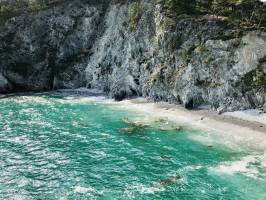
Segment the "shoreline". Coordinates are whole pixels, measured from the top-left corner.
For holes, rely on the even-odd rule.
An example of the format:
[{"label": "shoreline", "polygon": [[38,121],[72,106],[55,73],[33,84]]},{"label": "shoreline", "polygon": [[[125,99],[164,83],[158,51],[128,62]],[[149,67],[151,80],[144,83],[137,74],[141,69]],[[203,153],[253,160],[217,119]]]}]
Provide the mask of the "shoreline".
[{"label": "shoreline", "polygon": [[170,104],[165,102],[149,102],[143,98],[136,98],[117,102],[111,101],[108,103],[112,104],[126,107],[134,110],[138,112],[150,115],[156,118],[166,118],[170,121],[178,123],[182,125],[190,127],[204,131],[208,133],[215,134],[220,137],[222,137],[226,140],[240,144],[250,148],[259,150],[266,151],[266,120],[262,120],[258,121],[243,117],[244,116],[237,117],[238,114],[226,113],[219,115],[217,112],[209,110],[188,110],[183,107],[179,105]]},{"label": "shoreline", "polygon": [[[151,116],[151,118],[163,118],[189,128],[201,130],[209,134],[215,134],[218,138],[222,137],[223,140],[237,143],[250,148],[266,152],[266,113],[262,114],[262,117],[254,115],[254,110],[252,111],[253,117],[244,113],[246,111],[227,112],[220,115],[215,111],[203,109],[201,110],[188,110],[180,105],[171,104],[164,102],[151,102],[144,98],[139,97],[128,99],[118,102],[105,96],[102,91],[83,88],[73,90],[71,89],[63,89],[50,92],[34,93],[35,94],[48,94],[52,96],[63,96],[67,98],[64,100],[71,100],[74,102],[78,102],[82,101],[87,102],[93,102],[105,104],[115,105],[133,110]],[[1,97],[8,97],[6,94]],[[20,93],[19,95],[25,94],[29,93]]]}]

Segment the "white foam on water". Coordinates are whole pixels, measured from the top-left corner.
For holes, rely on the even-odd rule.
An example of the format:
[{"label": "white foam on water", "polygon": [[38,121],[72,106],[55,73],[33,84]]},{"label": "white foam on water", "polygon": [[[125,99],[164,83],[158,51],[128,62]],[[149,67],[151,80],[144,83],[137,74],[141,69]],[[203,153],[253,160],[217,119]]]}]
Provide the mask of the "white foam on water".
[{"label": "white foam on water", "polygon": [[108,155],[103,151],[99,151],[97,150],[92,153],[95,153],[95,157],[100,158],[104,158]]},{"label": "white foam on water", "polygon": [[227,174],[232,175],[236,173],[240,173],[247,176],[255,178],[258,178],[261,174],[261,172],[259,172],[259,169],[264,168],[266,167],[266,157],[265,153],[262,155],[251,155],[243,157],[241,160],[234,161],[230,162],[226,162],[222,163],[219,165],[214,167],[210,167],[209,170],[211,172],[219,173],[223,173]]},{"label": "white foam on water", "polygon": [[266,154],[265,152],[261,158],[260,166],[264,168],[266,168]]},{"label": "white foam on water", "polygon": [[[62,89],[50,92],[44,92],[39,95],[43,95],[47,94],[55,97],[60,96],[58,97],[64,97],[62,98],[55,99],[56,102],[64,104],[69,103],[79,103],[97,102],[101,102],[106,100],[106,98],[103,91],[95,89],[80,88],[76,89]],[[21,96],[17,97],[18,101],[27,103],[28,101],[32,101],[38,103],[43,103],[53,105],[53,102],[49,101],[47,98],[39,96]]]},{"label": "white foam on water", "polygon": [[104,136],[110,136],[110,134],[108,133],[102,133],[104,132],[100,133],[99,135]]},{"label": "white foam on water", "polygon": [[50,100],[44,97],[40,96],[28,96],[24,95],[22,96],[18,96],[12,99],[16,101],[14,102],[23,103],[37,103],[39,104],[52,106],[53,104]]},{"label": "white foam on water", "polygon": [[192,127],[199,130],[203,130],[205,134],[199,134],[202,136],[198,136],[194,134],[190,135],[191,138],[207,145],[218,144],[222,144],[231,148],[241,151],[243,148],[265,149],[266,145],[266,136],[259,132],[255,132],[256,134],[251,130],[240,127],[236,125],[228,124],[210,119],[211,122],[205,121],[200,120],[200,117],[192,113],[174,106],[163,103],[149,103],[146,99],[142,98],[138,98],[131,100],[125,100],[121,102],[117,102],[112,99],[108,99],[102,95],[102,91],[95,91],[84,88],[74,90],[65,90],[66,94],[66,98],[57,100],[66,103],[93,103],[91,102],[107,104],[114,106],[117,106],[118,109],[126,109],[136,111],[140,111],[140,113],[149,114],[145,119],[145,115],[140,117],[140,121],[148,124],[153,123],[156,119],[160,118],[165,118],[172,122],[174,122],[183,127]]},{"label": "white foam on water", "polygon": [[26,199],[26,197],[22,195],[17,194],[15,195],[10,199],[13,200],[22,200]]},{"label": "white foam on water", "polygon": [[96,191],[94,188],[90,187],[75,186],[73,190],[74,193],[83,193],[81,194],[88,193],[95,193]]},{"label": "white foam on water", "polygon": [[0,141],[4,141],[9,142],[14,144],[18,144],[25,145],[32,143],[33,141],[28,138],[26,137],[28,136],[23,135],[22,136],[18,136],[10,138],[11,137],[4,137],[0,138]]},{"label": "white foam on water", "polygon": [[97,199],[96,195],[103,194],[102,190],[101,192],[96,191],[94,188],[90,187],[83,187],[78,185],[73,188],[73,191],[66,192],[66,193],[59,197],[59,200],[65,200],[69,199],[68,197],[74,193],[75,194],[81,194],[86,195],[87,199],[94,200],[94,199],[96,200]]},{"label": "white foam on water", "polygon": [[[219,143],[227,145],[234,148],[250,148],[258,150],[266,149],[266,135],[259,131],[253,130],[249,128],[240,126],[233,123],[229,123],[222,121],[217,120],[212,118],[211,115],[203,120],[201,120],[201,115],[198,115],[193,112],[188,111],[178,106],[171,105],[164,103],[148,103],[147,100],[140,98],[132,100],[125,100],[121,102],[116,102],[112,104],[121,105],[122,109],[124,107],[145,113],[151,116],[152,121],[154,117],[164,118],[168,118],[170,121],[179,123],[182,127],[192,127],[199,130],[203,130],[206,135],[210,138],[214,136],[216,139],[221,138],[218,140],[212,140],[216,142],[214,143]],[[206,140],[198,140],[203,142]]]},{"label": "white foam on water", "polygon": [[234,137],[234,136],[231,137],[235,139],[231,141],[229,140],[225,140],[225,138],[220,136],[219,134],[206,132],[207,133],[195,132],[195,133],[191,133],[187,135],[188,138],[195,141],[205,145],[208,146],[220,146],[218,147],[226,146],[227,149],[233,149],[235,153],[236,151],[240,152],[243,150],[243,146],[235,142],[234,142],[237,136]]},{"label": "white foam on water", "polygon": [[81,97],[77,97],[71,96],[73,97],[69,96],[71,97],[66,97],[63,99],[59,99],[55,100],[59,103],[64,104],[72,103],[73,104],[81,104],[95,102],[103,102],[107,99],[103,96],[95,96]]},{"label": "white foam on water", "polygon": [[165,188],[163,187],[157,186],[153,186],[149,187],[142,184],[138,184],[140,185],[137,185],[130,187],[130,190],[136,191],[142,194],[153,194],[157,192],[161,192],[165,191]]},{"label": "white foam on water", "polygon": [[183,167],[181,171],[187,171],[185,172],[198,170],[204,167],[200,165],[191,165]]},{"label": "white foam on water", "polygon": [[[105,97],[103,92],[98,90],[94,90],[83,88],[72,90],[60,90],[60,94],[65,94],[66,98],[57,100],[66,103],[86,103],[91,102],[107,104],[117,106],[118,109],[127,109],[149,114],[147,118],[141,117],[141,121],[147,123],[152,123],[157,118],[166,118],[172,121],[177,123],[182,126],[187,127],[193,127],[199,129],[204,130],[205,134],[208,133],[207,137],[190,136],[194,139],[207,144],[220,143],[235,149],[235,148],[239,148],[244,145],[248,147],[254,147],[260,149],[266,147],[266,141],[260,138],[266,138],[266,136],[256,132],[256,134],[250,133],[250,131],[246,129],[237,127],[237,126],[225,124],[222,122],[217,122],[212,120],[212,124],[208,123],[203,124],[199,117],[192,113],[182,109],[178,108],[178,106],[169,105],[165,103],[149,103],[146,99],[142,98],[138,98],[131,100],[125,100],[121,102],[116,102],[112,99],[109,99]],[[242,113],[257,117],[259,115],[261,119],[262,114],[258,114],[258,111],[251,110],[249,111],[243,111]],[[219,136],[223,135],[222,139],[216,140],[219,132]],[[232,131],[227,131],[229,128]],[[215,137],[215,133],[218,132]],[[227,128],[223,128],[226,126]]]},{"label": "white foam on water", "polygon": [[26,186],[28,183],[29,185],[29,179],[25,177],[23,177],[19,179],[17,183],[17,184],[20,188]]}]

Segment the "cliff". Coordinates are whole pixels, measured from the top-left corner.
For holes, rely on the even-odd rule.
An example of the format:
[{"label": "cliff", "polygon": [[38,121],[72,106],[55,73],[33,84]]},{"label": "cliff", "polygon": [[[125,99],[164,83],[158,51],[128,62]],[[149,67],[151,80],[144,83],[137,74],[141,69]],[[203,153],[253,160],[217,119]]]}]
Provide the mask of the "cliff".
[{"label": "cliff", "polygon": [[266,108],[266,32],[242,30],[232,27],[223,17],[183,15],[174,17],[165,12],[164,8],[153,1],[143,0],[138,3],[130,1],[76,1],[68,2],[34,13],[11,18],[0,28],[0,92],[29,91],[38,91],[62,88],[73,88],[84,87],[104,90],[109,96],[119,100],[133,96],[142,96],[155,101],[163,101],[182,104],[187,108],[194,108],[204,105],[208,105],[221,111],[227,111],[252,108]]}]

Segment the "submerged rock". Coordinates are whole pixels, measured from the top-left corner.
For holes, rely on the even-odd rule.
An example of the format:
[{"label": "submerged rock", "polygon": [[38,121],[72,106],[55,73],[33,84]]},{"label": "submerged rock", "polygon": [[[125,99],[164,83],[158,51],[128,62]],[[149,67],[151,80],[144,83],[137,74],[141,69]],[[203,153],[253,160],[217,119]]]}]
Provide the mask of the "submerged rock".
[{"label": "submerged rock", "polygon": [[169,132],[174,131],[178,131],[182,129],[182,126],[181,126],[169,121],[168,118],[160,118],[156,120],[155,119],[155,123],[156,121],[159,127],[159,130],[162,131]]},{"label": "submerged rock", "polygon": [[122,133],[133,133],[133,130],[134,132],[136,128],[122,128],[118,130]]},{"label": "submerged rock", "polygon": [[131,124],[131,123],[128,118],[129,117],[125,117],[121,119],[122,122],[126,124]]},{"label": "submerged rock", "polygon": [[176,175],[170,176],[164,179],[160,180],[157,184],[158,186],[163,187],[167,186],[168,185],[172,184],[181,179],[183,178],[178,174]]},{"label": "submerged rock", "polygon": [[168,118],[160,118],[155,121],[157,122],[164,123],[168,123]]},{"label": "submerged rock", "polygon": [[126,117],[124,118],[122,118],[121,121],[130,126],[134,128],[144,128],[150,126],[141,122],[136,121],[132,122]]},{"label": "submerged rock", "polygon": [[171,160],[171,157],[167,156],[162,156],[161,155],[160,160]]},{"label": "submerged rock", "polygon": [[182,127],[178,126],[172,126],[170,127],[161,127],[160,130],[163,131],[167,131],[165,132],[169,131],[169,132],[173,131],[177,131],[182,129]]}]

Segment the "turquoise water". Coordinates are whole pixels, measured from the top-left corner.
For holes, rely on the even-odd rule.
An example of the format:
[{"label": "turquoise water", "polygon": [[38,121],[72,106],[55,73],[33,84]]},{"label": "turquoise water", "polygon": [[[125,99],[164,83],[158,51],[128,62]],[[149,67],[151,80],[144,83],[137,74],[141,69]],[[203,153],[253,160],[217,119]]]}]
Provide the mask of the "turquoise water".
[{"label": "turquoise water", "polygon": [[[157,199],[234,199],[238,200],[245,199],[266,199],[266,177],[265,154],[249,149],[235,145],[226,145],[203,132],[183,127],[179,130],[169,130],[175,125],[163,120],[157,120],[129,109],[125,109],[116,105],[89,102],[80,97],[69,98],[44,94],[23,95],[0,99],[0,199]],[[128,128],[132,127],[121,119],[126,117],[132,122],[137,120],[145,121],[146,127],[135,128],[132,133],[123,133],[120,128]]]}]

